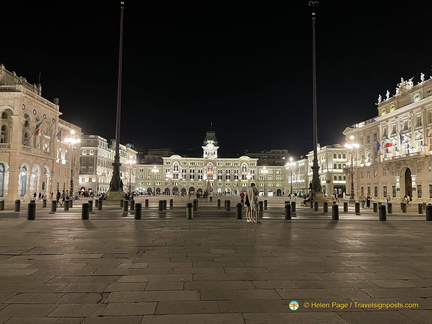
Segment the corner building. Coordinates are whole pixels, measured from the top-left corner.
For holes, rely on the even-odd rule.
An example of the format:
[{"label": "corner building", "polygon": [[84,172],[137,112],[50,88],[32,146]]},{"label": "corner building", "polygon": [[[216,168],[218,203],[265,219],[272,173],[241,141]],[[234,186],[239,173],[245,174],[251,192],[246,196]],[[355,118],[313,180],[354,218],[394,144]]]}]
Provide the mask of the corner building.
[{"label": "corner building", "polygon": [[[81,128],[60,119],[59,100],[55,98],[52,102],[42,97],[42,85],[30,84],[25,78],[5,69],[4,65],[0,64],[0,199],[12,202],[18,199],[28,201],[34,196],[45,195],[50,199],[51,193],[69,190],[72,177],[77,174],[78,164],[71,163],[80,152],[74,149],[62,140],[72,131],[80,137]],[[76,175],[75,182],[79,179]]]},{"label": "corner building", "polygon": [[355,138],[359,146],[355,153],[353,162],[354,176],[354,185],[357,198],[362,194],[369,195],[375,200],[401,202],[405,195],[410,196],[413,203],[428,203],[432,197],[432,79],[425,80],[423,73],[415,86],[412,79],[402,80],[397,86],[395,95],[391,97],[388,91],[384,100],[379,96],[377,106],[378,116],[354,125],[345,129],[344,134],[347,138]]}]

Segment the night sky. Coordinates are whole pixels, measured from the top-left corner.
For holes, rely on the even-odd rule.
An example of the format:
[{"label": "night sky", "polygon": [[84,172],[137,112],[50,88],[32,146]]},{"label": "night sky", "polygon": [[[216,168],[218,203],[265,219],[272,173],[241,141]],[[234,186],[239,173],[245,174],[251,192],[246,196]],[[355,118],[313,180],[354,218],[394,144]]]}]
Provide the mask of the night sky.
[{"label": "night sky", "polygon": [[[169,147],[176,151],[192,148],[199,150],[206,132],[212,126],[219,141],[221,154],[268,149],[287,149],[296,157],[312,150],[312,96],[311,11],[307,1],[269,0],[193,1],[125,0],[121,143],[133,143],[140,150]],[[0,61],[7,69],[27,78],[30,83],[38,83],[40,72],[44,98],[51,100],[59,98],[62,118],[80,126],[85,134],[96,134],[109,139],[115,137],[120,1],[63,0],[59,1],[35,1],[3,0],[0,5],[1,18]],[[349,125],[375,117],[377,97],[388,89],[393,96],[401,77],[412,78],[417,84],[421,72],[431,76],[432,50],[430,21],[432,12],[430,1],[328,1],[322,0],[317,10],[316,31],[317,43],[318,135],[321,146],[344,142],[342,131]]]}]

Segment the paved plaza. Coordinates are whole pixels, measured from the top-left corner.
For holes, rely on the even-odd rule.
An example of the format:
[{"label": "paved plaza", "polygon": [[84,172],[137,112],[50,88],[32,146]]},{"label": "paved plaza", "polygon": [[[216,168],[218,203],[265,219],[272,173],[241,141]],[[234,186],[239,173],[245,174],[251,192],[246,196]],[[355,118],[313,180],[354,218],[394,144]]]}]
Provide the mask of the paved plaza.
[{"label": "paved plaza", "polygon": [[270,198],[268,209],[263,211],[261,223],[253,224],[236,218],[235,198],[229,211],[217,207],[216,202],[200,202],[193,219],[186,219],[186,199],[174,199],[174,208],[159,212],[157,198],[151,198],[148,208],[142,208],[142,220],[135,220],[133,211],[123,212],[119,206],[103,206],[103,210],[94,209],[89,220],[81,220],[81,201],[76,201],[73,208],[65,212],[61,207],[53,214],[38,201],[35,220],[27,220],[27,205],[23,204],[20,212],[13,212],[13,205],[6,205],[6,210],[0,212],[0,323],[177,323],[251,323],[431,323],[432,303],[432,224],[412,205],[405,214],[394,206],[394,214],[387,214],[387,221],[380,221],[372,209],[361,209],[361,215],[354,215],[353,205],[346,214],[340,209],[340,221],[332,221],[331,214],[298,205],[295,218],[284,220],[284,199]]}]

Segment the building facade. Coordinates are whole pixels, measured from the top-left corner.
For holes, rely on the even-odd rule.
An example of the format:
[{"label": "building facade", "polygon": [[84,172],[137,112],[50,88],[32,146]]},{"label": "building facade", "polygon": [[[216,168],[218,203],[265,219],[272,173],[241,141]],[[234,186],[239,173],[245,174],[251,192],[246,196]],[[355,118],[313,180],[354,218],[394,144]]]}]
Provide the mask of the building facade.
[{"label": "building facade", "polygon": [[346,128],[344,132],[347,138],[354,138],[359,145],[353,161],[354,177],[354,186],[357,197],[363,194],[379,201],[388,201],[400,202],[407,195],[415,202],[429,202],[432,197],[432,140],[432,79],[426,79],[422,73],[419,83],[415,84],[412,79],[402,80],[397,86],[395,95],[391,97],[388,91],[384,100],[380,95],[377,102],[378,116]]},{"label": "building facade", "polygon": [[0,64],[0,127],[1,131],[0,142],[0,198],[10,202],[18,199],[27,201],[40,195],[50,197],[58,191],[69,191],[73,172],[72,160],[76,151],[72,150],[68,144],[63,142],[64,135],[72,130],[79,136],[81,132],[80,128],[60,119],[59,100],[55,98],[52,102],[42,97],[42,85],[31,84],[23,77],[19,77],[16,73],[6,70],[5,66]]},{"label": "building facade", "polygon": [[[79,184],[81,192],[96,193],[104,193],[108,191],[110,186],[110,182],[112,177],[115,152],[115,141],[108,142],[105,138],[97,135],[83,135],[81,143],[80,154]],[[123,183],[124,191],[128,192],[131,187],[135,188],[135,165],[137,157],[137,151],[128,146],[120,144],[119,149],[121,167],[120,168],[120,175]]]}]

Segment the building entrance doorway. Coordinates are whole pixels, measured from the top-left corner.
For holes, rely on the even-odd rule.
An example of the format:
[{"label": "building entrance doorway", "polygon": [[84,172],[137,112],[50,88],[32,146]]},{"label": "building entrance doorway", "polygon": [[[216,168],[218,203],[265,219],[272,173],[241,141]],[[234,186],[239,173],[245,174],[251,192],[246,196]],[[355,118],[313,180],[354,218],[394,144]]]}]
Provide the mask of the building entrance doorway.
[{"label": "building entrance doorway", "polygon": [[411,171],[408,167],[405,172],[405,195],[412,197],[412,182]]}]

